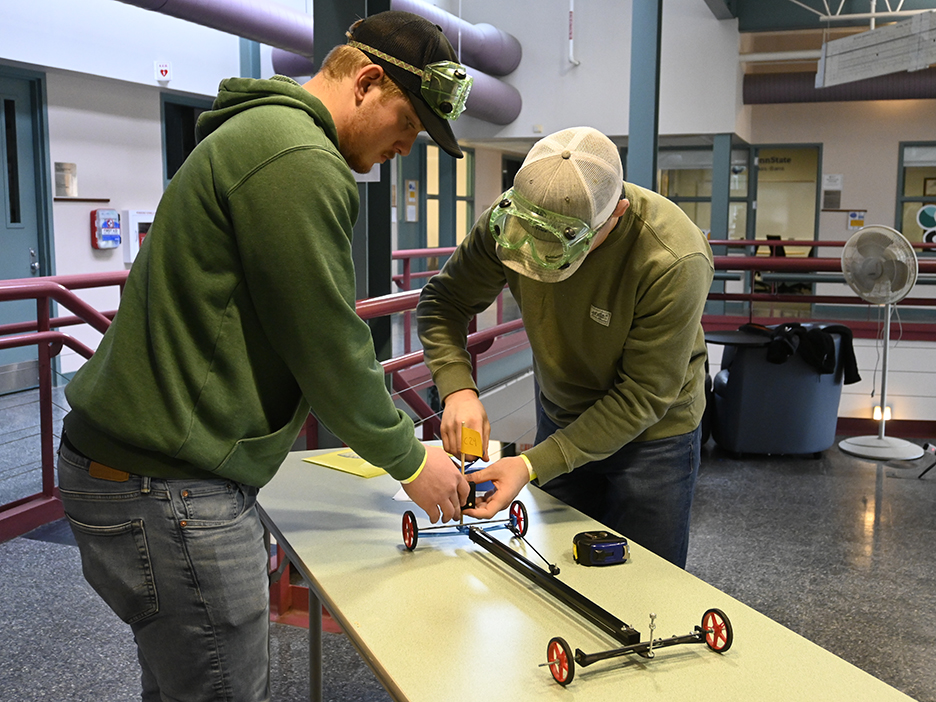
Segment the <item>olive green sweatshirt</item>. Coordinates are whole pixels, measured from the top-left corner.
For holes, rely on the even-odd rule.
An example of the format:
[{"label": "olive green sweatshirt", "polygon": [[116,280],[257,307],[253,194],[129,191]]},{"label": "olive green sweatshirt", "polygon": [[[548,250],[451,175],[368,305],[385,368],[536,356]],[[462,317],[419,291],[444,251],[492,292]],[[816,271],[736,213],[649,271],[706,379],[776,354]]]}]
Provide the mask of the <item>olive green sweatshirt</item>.
[{"label": "olive green sweatshirt", "polygon": [[127,282],[116,317],[95,354],[65,388],[71,410],[63,422],[70,442],[93,460],[131,473],[170,478],[217,476],[260,487],[271,479],[295,441],[311,407],[322,423],[360,455],[402,481],[419,468],[426,452],[416,438],[412,421],[393,406],[367,325],[355,313],[351,235],[360,204],[356,183],[338,148],[337,128],[323,104],[293,80],[279,76],[266,80],[236,78],[223,81],[212,110],[202,114],[197,127],[198,145],[168,186]]},{"label": "olive green sweatshirt", "polygon": [[692,431],[699,425],[704,409],[705,345],[701,317],[713,276],[712,254],[705,236],[675,204],[656,193],[627,183],[624,191],[631,204],[605,241],[588,255],[578,270],[563,282],[544,283],[520,275],[499,262],[486,211],[440,273],[425,286],[417,309],[419,333],[429,368],[442,398],[459,389],[476,389],[465,345],[469,318],[488,307],[507,283],[519,306],[533,353],[533,365],[544,413],[562,429],[526,452],[540,484],[589,462],[606,458],[629,442],[667,438]]}]

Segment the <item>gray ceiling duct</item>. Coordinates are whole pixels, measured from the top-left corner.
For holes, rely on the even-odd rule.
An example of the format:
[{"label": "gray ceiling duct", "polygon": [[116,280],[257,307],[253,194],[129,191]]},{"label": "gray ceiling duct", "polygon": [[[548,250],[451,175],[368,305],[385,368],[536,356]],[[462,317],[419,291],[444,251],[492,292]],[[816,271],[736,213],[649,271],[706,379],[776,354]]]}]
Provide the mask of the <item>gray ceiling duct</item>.
[{"label": "gray ceiling duct", "polygon": [[816,102],[911,99],[936,99],[936,67],[918,71],[896,73],[823,88],[815,88],[816,74],[811,72],[748,74],[743,77],[743,101],[745,105]]},{"label": "gray ceiling duct", "polygon": [[[314,74],[313,56],[312,17],[273,2],[258,2],[254,0],[118,0],[123,3],[171,16],[272,46],[274,71],[291,76],[305,76]],[[398,10],[414,12],[440,25],[453,44],[457,48],[458,30],[462,30],[462,48],[464,56],[482,57],[482,63],[503,75],[513,70],[520,61],[521,53],[519,42],[513,37],[489,25],[471,25],[426,3],[415,0],[393,0],[392,7]],[[487,74],[465,58],[464,62],[476,80],[466,104],[465,114],[499,125],[513,123],[522,108],[522,98],[515,88]]]}]

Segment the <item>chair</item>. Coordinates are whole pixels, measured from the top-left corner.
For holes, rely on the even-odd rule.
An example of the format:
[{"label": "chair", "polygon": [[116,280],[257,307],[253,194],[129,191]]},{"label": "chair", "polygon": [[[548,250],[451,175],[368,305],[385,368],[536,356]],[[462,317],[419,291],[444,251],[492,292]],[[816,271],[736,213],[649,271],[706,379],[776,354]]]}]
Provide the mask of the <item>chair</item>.
[{"label": "chair", "polygon": [[[782,363],[767,361],[770,336],[752,337],[740,331],[708,335],[707,340],[726,345],[720,370],[714,378],[712,391],[713,409],[711,420],[713,437],[718,445],[735,454],[811,454],[816,458],[834,443],[839,404],[843,383],[842,334],[830,332],[835,348],[834,372],[821,374],[798,353],[793,353]],[[802,325],[803,330],[814,328],[823,329],[826,325]],[[732,344],[730,334],[739,335]]]}]

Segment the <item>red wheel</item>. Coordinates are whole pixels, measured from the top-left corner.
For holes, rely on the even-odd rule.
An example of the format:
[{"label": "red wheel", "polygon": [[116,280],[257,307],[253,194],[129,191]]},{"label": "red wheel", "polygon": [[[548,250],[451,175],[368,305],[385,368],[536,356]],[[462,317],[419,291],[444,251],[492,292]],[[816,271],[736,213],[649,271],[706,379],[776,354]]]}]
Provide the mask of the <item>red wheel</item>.
[{"label": "red wheel", "polygon": [[722,610],[712,608],[706,611],[702,619],[702,631],[705,637],[705,641],[709,648],[717,652],[722,653],[729,649],[733,640],[733,631],[729,620]]},{"label": "red wheel", "polygon": [[561,685],[565,686],[572,682],[575,670],[575,665],[573,656],[570,648],[566,641],[560,637],[555,637],[550,640],[547,649],[547,660],[551,674],[556,681]]},{"label": "red wheel", "polygon": [[521,501],[516,500],[511,503],[509,512],[511,520],[511,525],[514,526],[521,537],[526,535],[529,527],[527,510]]},{"label": "red wheel", "polygon": [[402,523],[402,531],[404,544],[409,551],[415,550],[418,540],[418,528],[415,516],[412,511],[406,511],[403,516]]}]

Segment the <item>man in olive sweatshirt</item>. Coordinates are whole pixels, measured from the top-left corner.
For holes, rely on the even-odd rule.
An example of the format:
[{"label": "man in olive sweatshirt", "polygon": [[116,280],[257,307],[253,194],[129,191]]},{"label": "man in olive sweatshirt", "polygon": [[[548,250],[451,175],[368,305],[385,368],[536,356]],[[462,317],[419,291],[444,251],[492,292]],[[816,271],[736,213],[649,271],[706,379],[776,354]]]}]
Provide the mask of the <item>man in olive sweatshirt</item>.
[{"label": "man in olive sweatshirt", "polygon": [[423,289],[417,311],[419,332],[428,365],[443,402],[442,435],[445,448],[459,447],[462,424],[482,433],[485,448],[491,427],[471,374],[471,361],[465,347],[469,319],[489,306],[507,284],[520,309],[532,350],[538,426],[534,445],[519,456],[503,458],[473,475],[475,482],[492,481],[497,489],[465,514],[486,518],[505,508],[528,481],[683,568],[686,562],[690,508],[700,460],[700,424],[704,408],[705,341],[700,319],[713,276],[712,253],[704,235],[675,204],[658,194],[623,181],[623,167],[616,146],[596,129],[581,127],[559,131],[535,143],[509,189],[482,216],[445,266]]},{"label": "man in olive sweatshirt", "polygon": [[80,369],[65,391],[71,410],[66,417],[58,471],[62,500],[80,549],[85,577],[114,611],[133,628],[142,669],[143,700],[231,700],[253,702],[269,699],[268,646],[268,560],[256,504],[257,491],[271,479],[293,444],[310,411],[361,456],[393,475],[433,522],[458,518],[469,487],[443,450],[420,445],[411,420],[393,406],[367,325],[355,313],[351,236],[360,203],[352,169],[361,172],[409,150],[423,128],[449,155],[462,156],[448,122],[461,112],[470,82],[439,27],[410,13],[385,12],[358,22],[349,31],[349,44],[336,48],[306,86],[280,76],[265,80],[234,78],[223,81],[212,109],[201,116],[196,129],[199,143],[168,186],[127,282],[118,313],[93,358]]}]

